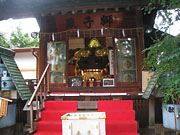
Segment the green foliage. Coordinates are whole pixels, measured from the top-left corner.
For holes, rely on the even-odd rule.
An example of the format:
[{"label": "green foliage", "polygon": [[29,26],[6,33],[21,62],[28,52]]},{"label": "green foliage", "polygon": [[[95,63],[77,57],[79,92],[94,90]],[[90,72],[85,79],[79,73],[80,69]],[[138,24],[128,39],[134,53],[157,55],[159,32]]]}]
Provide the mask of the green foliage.
[{"label": "green foliage", "polygon": [[0,35],[0,46],[2,46],[8,48],[19,48],[34,47],[38,47],[39,45],[39,40],[38,38],[34,39],[33,39],[27,34],[23,34],[21,30],[21,28],[17,27],[16,31],[13,31],[10,36],[10,39],[5,38],[5,37],[4,33],[1,37]]},{"label": "green foliage", "polygon": [[[163,92],[164,96],[164,103],[166,103],[171,100],[174,104],[176,100],[177,105],[180,105],[180,35],[176,37],[174,37],[167,35],[162,35],[165,37],[162,39],[158,39],[154,40],[154,44],[150,47],[144,50],[143,52],[148,52],[147,56],[144,60],[144,66],[143,68],[148,70],[151,71],[155,71],[158,79],[157,84],[160,90]],[[180,20],[180,0],[149,0],[149,4],[143,8],[145,14],[149,14],[154,10],[162,10],[156,15],[162,17],[162,19],[159,28],[161,30],[165,30],[166,33],[170,26],[174,24],[174,21],[176,21]],[[174,18],[173,12],[176,12],[176,16]],[[176,135],[178,134],[177,129],[176,127]],[[173,11],[172,11],[168,9],[173,9]]]},{"label": "green foliage", "polygon": [[10,47],[8,43],[8,41],[4,35],[5,34],[1,33],[3,35],[0,35],[0,46],[7,48],[9,48]]},{"label": "green foliage", "polygon": [[162,9],[160,10],[174,9],[178,10],[179,7],[180,9],[180,1],[178,0],[148,0],[147,4],[148,2],[148,4],[142,8],[144,10],[146,14],[150,14],[153,10],[158,9],[156,10]]},{"label": "green foliage", "polygon": [[22,28],[17,27],[16,31],[11,33],[10,42],[13,47],[18,48],[33,47],[37,47],[39,46],[39,42],[37,38],[35,39],[29,38],[31,37],[27,34],[22,34],[21,29]]},{"label": "green foliage", "polygon": [[149,0],[147,5],[142,8],[142,9],[144,12],[144,14],[150,14],[153,10],[157,10],[158,11],[157,13],[157,17],[162,17],[162,20],[160,26],[157,28],[166,32],[167,32],[167,31],[171,25],[173,25],[175,21],[179,21],[180,19],[180,0]]},{"label": "green foliage", "polygon": [[[145,49],[144,52],[148,52],[147,58],[144,59],[144,68],[153,71],[157,72],[158,80],[160,89],[164,92],[164,101],[166,102],[171,99],[175,101],[177,99],[175,98],[180,98],[180,36],[175,37],[171,37],[167,35],[166,37],[161,40],[162,39],[158,39],[154,40],[154,44],[149,48]],[[159,11],[157,15],[162,17],[161,23],[159,27],[161,27],[158,29],[164,29],[166,32],[170,26],[176,21],[180,19],[180,1],[178,0],[149,0],[149,3],[143,9],[145,13],[145,14],[150,13],[154,10],[162,9],[160,13]],[[178,12],[177,13],[174,21],[173,19],[172,11],[168,10],[170,9],[174,9],[173,13],[174,12]]]},{"label": "green foliage", "polygon": [[158,40],[150,47],[144,50],[144,52],[147,52],[148,50],[148,54],[147,56],[144,60],[144,66],[143,68],[148,70],[150,71],[154,71],[157,73],[158,81],[158,85],[161,91],[162,90],[164,94],[164,102],[171,100],[175,101],[177,97],[180,98],[180,36],[175,37],[167,36],[163,39],[164,40],[158,41]]}]

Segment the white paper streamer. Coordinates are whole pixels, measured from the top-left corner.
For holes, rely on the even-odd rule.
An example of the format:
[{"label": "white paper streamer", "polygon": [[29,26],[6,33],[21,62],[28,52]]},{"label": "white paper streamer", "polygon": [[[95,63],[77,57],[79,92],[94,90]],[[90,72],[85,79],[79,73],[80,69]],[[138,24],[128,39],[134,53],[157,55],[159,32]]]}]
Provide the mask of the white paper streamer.
[{"label": "white paper streamer", "polygon": [[55,40],[54,33],[52,33],[52,41],[54,41]]},{"label": "white paper streamer", "polygon": [[125,32],[123,28],[122,31],[123,37],[125,37]]},{"label": "white paper streamer", "polygon": [[77,32],[77,36],[80,37],[80,33],[78,28]]},{"label": "white paper streamer", "polygon": [[104,33],[104,31],[102,27],[101,29],[101,35],[105,34]]}]

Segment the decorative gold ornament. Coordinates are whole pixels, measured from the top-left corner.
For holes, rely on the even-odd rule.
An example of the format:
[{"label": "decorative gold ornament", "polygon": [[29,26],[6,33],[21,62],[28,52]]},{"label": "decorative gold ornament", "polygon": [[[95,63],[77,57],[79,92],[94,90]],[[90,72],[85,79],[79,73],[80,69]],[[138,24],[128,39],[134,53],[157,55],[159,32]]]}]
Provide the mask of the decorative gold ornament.
[{"label": "decorative gold ornament", "polygon": [[95,53],[96,56],[104,56],[108,55],[108,49],[106,48],[102,48],[104,49],[97,49]]},{"label": "decorative gold ornament", "polygon": [[[97,64],[101,63],[100,59],[98,59],[98,58],[99,57],[109,56],[108,55],[109,52],[107,48],[102,48],[99,42],[96,38],[92,38],[88,46],[88,48],[83,48],[75,52],[73,58],[70,60],[74,60],[76,61],[75,72],[75,76],[82,77],[84,81],[88,81],[93,78],[97,81],[98,81],[102,80],[107,73],[108,72],[107,68],[108,64],[103,67],[100,67],[104,69],[100,69],[96,68],[96,66],[99,67],[98,66]],[[86,68],[84,65],[83,69],[81,64],[77,64],[81,62],[92,62],[95,66],[95,67],[89,67]],[[94,61],[92,61],[91,60],[91,58],[87,58],[91,56],[92,55],[94,57],[98,57],[96,59],[93,59]],[[96,61],[96,64],[95,62],[97,59],[99,60],[98,62]],[[85,66],[86,64],[89,65],[87,64],[89,63],[84,63]],[[83,58],[85,59],[80,59]],[[81,65],[81,67],[79,66]]]},{"label": "decorative gold ornament", "polygon": [[132,64],[130,60],[126,60],[124,63],[124,67],[128,69],[132,66]]},{"label": "decorative gold ornament", "polygon": [[83,80],[87,81],[91,78],[95,78],[95,80],[102,80],[103,78],[103,73],[102,75],[103,69],[90,69],[86,70],[83,71],[82,69],[81,72],[82,70],[81,75],[83,79]]},{"label": "decorative gold ornament", "polygon": [[95,38],[91,39],[91,40],[88,46],[91,48],[96,47],[100,47],[101,46],[99,42],[96,38]]},{"label": "decorative gold ornament", "polygon": [[91,54],[90,50],[86,50],[83,48],[75,52],[73,58],[70,60],[76,60],[77,61],[82,57],[87,57],[91,55]]},{"label": "decorative gold ornament", "polygon": [[91,54],[90,50],[83,50],[81,53],[81,57],[87,57]]}]

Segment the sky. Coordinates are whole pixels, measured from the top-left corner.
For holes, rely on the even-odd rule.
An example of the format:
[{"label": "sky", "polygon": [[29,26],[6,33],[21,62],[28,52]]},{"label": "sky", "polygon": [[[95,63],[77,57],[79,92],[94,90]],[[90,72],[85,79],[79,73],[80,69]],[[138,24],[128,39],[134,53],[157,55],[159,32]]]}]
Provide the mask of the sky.
[{"label": "sky", "polygon": [[[170,27],[168,31],[167,32],[172,35],[175,36],[177,36],[180,32],[180,21],[175,21],[175,17],[177,16],[177,12],[176,12],[173,10],[168,10],[171,14],[172,12],[172,19],[174,24],[171,26]],[[155,24],[154,27],[157,28],[159,27],[157,26],[160,26],[162,22],[162,17],[160,16],[158,16],[158,13],[155,20]],[[167,26],[167,24],[163,25],[166,26]]]},{"label": "sky", "polygon": [[24,19],[11,19],[0,21],[0,33],[5,33],[7,37],[9,37],[11,32],[17,29],[16,28],[16,27],[20,27],[22,29],[22,33],[24,34],[26,33],[31,34],[33,32],[39,32],[40,30],[37,22],[35,18],[28,18]]}]

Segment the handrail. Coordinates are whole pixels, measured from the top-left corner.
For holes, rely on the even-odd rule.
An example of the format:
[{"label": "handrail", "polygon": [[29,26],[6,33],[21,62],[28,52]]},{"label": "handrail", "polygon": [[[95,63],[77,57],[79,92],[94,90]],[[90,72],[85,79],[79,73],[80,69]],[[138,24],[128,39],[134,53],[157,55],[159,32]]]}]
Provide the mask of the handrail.
[{"label": "handrail", "polygon": [[39,82],[38,82],[37,86],[30,99],[28,103],[28,105],[29,107],[32,103],[35,96],[36,95],[40,85],[46,73],[47,72],[50,65],[51,64],[48,64],[45,69],[41,77]]},{"label": "handrail", "polygon": [[[38,83],[36,88],[31,97],[28,103],[28,106],[30,106],[30,126],[31,128],[30,133],[33,133],[34,131],[34,126],[33,117],[34,119],[33,114],[33,101],[35,97],[42,82],[47,72],[50,65],[51,64],[47,64],[47,65]],[[38,105],[37,101],[38,102],[36,97],[36,102],[37,110],[36,114],[39,110],[37,109],[39,109],[37,103]]]}]

